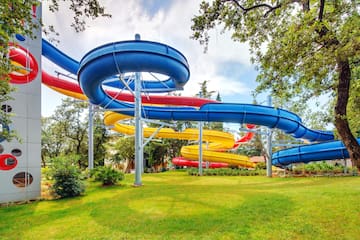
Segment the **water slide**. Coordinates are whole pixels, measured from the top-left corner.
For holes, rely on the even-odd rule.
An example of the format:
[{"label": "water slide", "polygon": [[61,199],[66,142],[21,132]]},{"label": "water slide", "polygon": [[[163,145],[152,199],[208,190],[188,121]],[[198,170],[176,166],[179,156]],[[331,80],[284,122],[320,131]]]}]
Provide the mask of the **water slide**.
[{"label": "water slide", "polygon": [[[74,62],[68,61],[67,56],[59,51],[55,54],[47,49],[47,43],[43,40],[43,55],[67,70],[76,74],[74,70],[79,69],[77,73],[79,82],[82,90],[92,103],[110,109],[116,109],[123,114],[134,116],[134,106],[132,102],[114,99],[114,95],[105,90],[104,86],[115,81],[111,79],[119,79],[119,76],[128,72],[145,72],[160,73],[170,77],[166,80],[157,82],[142,80],[145,91],[152,89],[159,93],[162,87],[165,91],[171,91],[175,89],[181,89],[189,79],[189,68],[186,58],[178,51],[164,44],[146,41],[126,41],[107,44],[94,49],[84,56],[79,65]],[[332,141],[334,137],[332,132],[313,130],[303,125],[300,118],[295,114],[285,110],[259,105],[228,103],[205,103],[199,107],[143,106],[142,117],[151,119],[196,121],[245,123],[265,126],[271,128],[277,128],[296,138],[302,138],[313,142],[328,141],[323,143],[312,144],[280,151],[273,155],[273,165],[285,165],[297,162],[317,161],[348,157],[347,151],[339,141]],[[119,87],[124,86],[120,83]]]},{"label": "water slide", "polygon": [[[238,165],[249,168],[253,168],[255,164],[249,161],[248,157],[231,153],[219,152],[220,151],[224,151],[232,149],[236,144],[234,141],[234,137],[232,134],[224,132],[212,130],[203,130],[203,141],[208,142],[208,144],[203,144],[203,160],[205,161],[214,162],[208,167],[228,167],[228,165]],[[199,129],[185,129],[184,131],[178,132],[170,128],[161,128],[160,130],[156,128],[144,128],[143,133],[144,137],[150,137],[156,132],[155,138],[162,138],[186,140],[198,140],[199,136]],[[176,158],[172,160],[175,165],[190,166],[196,166],[199,153],[198,145],[182,146],[181,153],[182,158]],[[129,135],[135,135],[135,128],[136,127],[118,123],[118,121],[122,119],[123,115],[113,112],[106,112],[104,118],[105,125],[112,125],[114,130]],[[196,163],[192,162],[196,161]],[[225,164],[218,164],[223,163]]]},{"label": "water slide", "polygon": [[[254,167],[254,163],[250,162],[248,157],[234,154],[224,153],[212,153],[215,151],[224,151],[238,147],[242,143],[248,141],[252,138],[253,133],[248,133],[234,143],[234,135],[227,133],[218,131],[204,130],[203,135],[203,140],[210,143],[203,146],[203,157],[204,161],[211,161],[209,167],[227,167],[230,165],[240,165],[244,167]],[[87,98],[83,93],[77,82],[52,76],[43,70],[42,75],[43,84],[58,92],[71,97],[83,100],[87,100]],[[152,104],[190,106],[198,107],[206,103],[213,102],[217,102],[213,100],[190,97],[168,96],[142,96],[142,102],[146,104]],[[105,125],[112,126],[114,130],[129,135],[133,135],[135,131],[135,127],[124,124],[120,124],[119,121],[129,118],[129,116],[109,111],[104,114],[104,121]],[[45,56],[47,56],[58,64],[60,59],[66,59],[59,64],[69,71],[74,71],[78,67],[78,63],[53,47],[53,46],[46,42],[43,51]],[[177,132],[170,128],[163,128],[154,136],[157,138],[169,138],[187,140],[198,140],[199,133],[197,129],[186,129],[181,132]],[[181,148],[181,155],[187,158],[175,158],[173,162],[175,164],[185,166],[190,166],[194,165],[194,160],[198,160],[198,145]],[[133,102],[134,98],[132,94],[128,93],[121,93],[108,89],[106,93],[120,101]],[[25,64],[26,59],[25,55],[12,49],[12,56],[17,56],[15,64]],[[144,128],[144,137],[150,137],[158,130],[155,128]],[[253,125],[248,125],[247,128],[253,128]]]},{"label": "water slide", "polygon": [[[281,166],[282,165],[288,165],[294,163],[307,163],[313,161],[331,160],[338,159],[344,159],[349,158],[349,154],[344,145],[341,141],[332,141],[328,142],[305,145],[278,151],[272,155],[272,161],[273,165]],[[356,140],[360,143],[360,137]]]}]

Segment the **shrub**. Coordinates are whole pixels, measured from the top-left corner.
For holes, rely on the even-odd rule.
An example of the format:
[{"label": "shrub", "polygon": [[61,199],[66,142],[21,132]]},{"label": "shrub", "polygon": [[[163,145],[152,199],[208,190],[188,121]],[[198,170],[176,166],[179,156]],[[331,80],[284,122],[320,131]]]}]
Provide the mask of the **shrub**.
[{"label": "shrub", "polygon": [[350,169],[350,173],[354,176],[358,176],[359,175],[359,171],[357,167],[355,166],[351,168]]},{"label": "shrub", "polygon": [[[358,172],[356,168],[354,169],[340,165],[336,164],[334,165],[330,163],[324,161],[322,162],[310,163],[303,165],[303,167],[306,173],[311,174],[316,174],[329,176],[342,174],[351,175],[356,175]],[[298,173],[299,170],[302,165],[297,165],[293,170],[294,173]]]},{"label": "shrub", "polygon": [[50,172],[51,178],[54,182],[52,186],[50,187],[51,191],[61,198],[73,197],[81,195],[85,190],[85,186],[81,180],[80,173],[79,169],[64,158],[59,158],[55,160]]},{"label": "shrub", "polygon": [[51,169],[48,167],[43,167],[45,168],[41,168],[41,174],[45,180],[51,180]]},{"label": "shrub", "polygon": [[260,162],[256,164],[255,168],[256,170],[259,169],[266,169],[266,163],[264,162]]},{"label": "shrub", "polygon": [[124,174],[120,171],[107,166],[96,167],[92,172],[93,177],[94,175],[94,180],[96,181],[100,181],[105,186],[114,185],[119,181],[123,180],[124,178]]}]

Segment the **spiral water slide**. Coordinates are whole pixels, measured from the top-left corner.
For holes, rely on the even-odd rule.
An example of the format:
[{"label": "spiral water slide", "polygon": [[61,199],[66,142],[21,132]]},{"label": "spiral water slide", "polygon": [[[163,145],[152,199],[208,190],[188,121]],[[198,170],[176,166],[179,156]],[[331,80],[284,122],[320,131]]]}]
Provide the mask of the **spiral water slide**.
[{"label": "spiral water slide", "polygon": [[[154,42],[144,41],[129,41],[117,42],[101,46],[91,51],[78,63],[56,49],[56,52],[49,43],[43,40],[43,55],[70,72],[77,74],[81,89],[92,103],[110,109],[117,109],[123,114],[134,116],[134,105],[129,100],[121,99],[119,93],[106,90],[106,86],[114,83],[111,79],[118,78],[122,74],[130,72],[147,72],[160,73],[170,77],[164,81],[156,82],[142,80],[143,89],[158,91],[162,88],[166,91],[182,88],[189,78],[189,68],[186,58],[178,51],[166,45]],[[277,152],[273,155],[273,165],[286,165],[292,163],[335,159],[349,156],[341,141],[330,141],[335,138],[331,132],[308,129],[302,123],[300,118],[295,114],[285,110],[266,106],[246,104],[204,102],[197,107],[181,106],[171,107],[171,101],[179,102],[179,98],[175,99],[169,98],[169,102],[161,100],[159,103],[167,106],[142,106],[142,117],[150,119],[219,122],[228,122],[252,124],[265,126],[271,128],[277,128],[296,138],[302,138],[314,142],[323,142],[284,150]],[[45,82],[50,79],[45,76],[44,83],[54,88],[60,87]],[[116,87],[125,87],[118,80]],[[74,92],[66,88],[61,91]],[[130,94],[127,98],[134,98]],[[146,97],[142,101],[146,104]],[[152,96],[152,101],[157,98]],[[55,77],[54,82],[59,80]]]}]

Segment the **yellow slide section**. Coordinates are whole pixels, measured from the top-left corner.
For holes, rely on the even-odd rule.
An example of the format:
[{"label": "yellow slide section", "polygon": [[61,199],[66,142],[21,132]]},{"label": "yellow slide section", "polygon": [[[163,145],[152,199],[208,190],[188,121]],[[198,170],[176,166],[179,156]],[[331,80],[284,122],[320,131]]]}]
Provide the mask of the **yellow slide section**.
[{"label": "yellow slide section", "polygon": [[88,98],[83,94],[70,91],[62,89],[63,88],[52,87],[54,86],[47,86],[50,88],[64,95],[78,99],[86,101],[88,101]]},{"label": "yellow slide section", "polygon": [[[251,168],[255,167],[255,164],[249,161],[249,157],[245,156],[221,152],[215,152],[219,150],[226,150],[231,149],[234,145],[234,138],[232,134],[213,130],[203,130],[203,141],[209,142],[209,144],[203,144],[203,161],[227,163],[233,165],[238,165],[244,167]],[[128,116],[109,111],[104,114],[104,123],[108,126],[112,126],[112,130],[128,135],[134,135],[135,131],[134,126],[127,125],[118,123],[118,121],[130,118]],[[166,138],[186,140],[198,140],[199,134],[198,129],[186,129],[181,132],[177,132],[170,128],[163,128],[153,137],[160,138]],[[181,149],[181,155],[187,159],[197,161],[199,153],[198,145],[194,145],[190,146],[186,146]],[[150,137],[158,128],[144,128],[143,131],[144,137]]]}]

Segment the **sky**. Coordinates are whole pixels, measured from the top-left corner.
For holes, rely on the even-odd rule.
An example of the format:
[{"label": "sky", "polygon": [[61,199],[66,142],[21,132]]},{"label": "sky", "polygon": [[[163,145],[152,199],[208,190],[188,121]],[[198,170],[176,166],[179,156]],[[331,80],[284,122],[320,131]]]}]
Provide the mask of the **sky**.
[{"label": "sky", "polygon": [[[244,103],[252,103],[253,99],[251,94],[256,85],[255,79],[257,74],[255,66],[250,63],[250,55],[247,44],[231,41],[231,34],[227,32],[221,34],[222,28],[217,26],[212,32],[208,52],[204,53],[204,48],[197,41],[190,39],[191,33],[191,18],[198,13],[201,0],[102,0],[101,3],[105,6],[105,10],[112,15],[112,18],[100,18],[93,20],[88,20],[86,32],[77,33],[70,27],[72,20],[71,14],[62,1],[59,12],[55,14],[48,11],[47,1],[43,1],[43,24],[48,25],[54,25],[56,30],[59,34],[57,48],[78,61],[89,51],[98,46],[111,42],[135,39],[134,34],[139,33],[142,39],[166,44],[178,50],[187,58],[190,68],[190,79],[181,92],[182,96],[193,96],[200,91],[199,82],[208,81],[208,91],[214,91],[219,92],[223,102]],[[63,96],[42,85],[42,116],[51,116],[56,106],[61,104]],[[56,68],[53,64],[43,59],[43,68],[52,73],[56,70],[64,73],[68,72]],[[266,100],[265,99],[257,99],[259,103]]]}]

